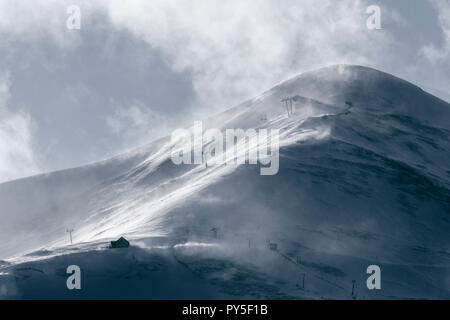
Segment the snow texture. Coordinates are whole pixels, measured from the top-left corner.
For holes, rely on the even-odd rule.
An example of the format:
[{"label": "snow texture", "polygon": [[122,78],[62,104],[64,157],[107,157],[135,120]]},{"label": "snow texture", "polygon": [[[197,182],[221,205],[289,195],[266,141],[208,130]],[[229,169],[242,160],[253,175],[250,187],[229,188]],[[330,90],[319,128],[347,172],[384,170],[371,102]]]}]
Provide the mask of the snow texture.
[{"label": "snow texture", "polygon": [[[282,299],[450,299],[450,105],[407,82],[377,70],[358,66],[338,65],[303,74],[280,84],[258,97],[203,121],[203,129],[264,128],[281,130],[280,169],[276,176],[261,176],[257,165],[174,165],[171,160],[171,137],[163,138],[130,153],[96,164],[0,184],[0,298],[10,299],[137,298],[162,299],[217,299],[221,298]],[[67,290],[65,269],[74,263],[82,269],[82,290]],[[367,267],[374,264],[381,267],[382,290],[366,289]],[[131,248],[108,250],[108,242],[121,236],[131,241]],[[281,100],[292,96],[295,112],[289,118]],[[72,246],[66,233],[67,228],[74,228]],[[267,241],[277,244],[277,251],[267,249]],[[357,285],[351,296],[353,279]],[[217,237],[210,231],[217,227]]]}]

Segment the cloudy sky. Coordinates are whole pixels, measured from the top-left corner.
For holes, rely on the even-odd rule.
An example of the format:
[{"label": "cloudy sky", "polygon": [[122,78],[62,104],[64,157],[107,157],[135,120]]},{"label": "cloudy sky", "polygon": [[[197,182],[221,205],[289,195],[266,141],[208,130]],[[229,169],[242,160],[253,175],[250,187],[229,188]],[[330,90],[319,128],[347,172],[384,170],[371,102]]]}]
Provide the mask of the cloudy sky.
[{"label": "cloudy sky", "polygon": [[[360,64],[377,68],[408,80],[450,102],[450,0],[387,0],[383,1],[307,0],[182,0],[122,1],[0,0],[0,182],[33,174],[67,168],[101,160],[168,134],[174,129],[218,112],[261,93],[283,80],[302,72],[337,63]],[[368,30],[366,8],[377,4],[381,9],[381,30]],[[66,23],[69,16],[67,9],[71,4],[80,7],[81,29],[68,29]]]}]

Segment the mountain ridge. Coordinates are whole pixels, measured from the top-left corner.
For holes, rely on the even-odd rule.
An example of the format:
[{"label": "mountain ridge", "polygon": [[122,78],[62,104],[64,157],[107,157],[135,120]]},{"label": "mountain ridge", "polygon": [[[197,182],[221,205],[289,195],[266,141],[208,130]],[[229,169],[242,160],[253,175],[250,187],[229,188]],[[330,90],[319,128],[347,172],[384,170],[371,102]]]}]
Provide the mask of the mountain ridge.
[{"label": "mountain ridge", "polygon": [[[242,260],[247,246],[264,247],[267,240],[277,243],[281,254],[290,259],[298,255],[307,259],[309,271],[331,281],[352,283],[350,277],[366,263],[382,263],[392,274],[385,276],[393,287],[383,295],[419,297],[422,293],[447,298],[449,293],[445,286],[450,276],[450,238],[450,168],[448,162],[450,146],[449,105],[407,82],[374,70],[360,67],[334,66],[296,77],[276,86],[257,97],[203,121],[203,128],[217,128],[222,131],[229,128],[279,129],[280,133],[280,170],[275,176],[259,176],[259,167],[247,165],[234,166],[174,165],[171,160],[172,144],[168,136],[139,149],[140,153],[123,157],[129,162],[107,170],[103,178],[87,187],[73,188],[80,192],[70,200],[54,191],[68,185],[66,193],[70,195],[72,180],[57,182],[46,196],[50,201],[39,201],[39,194],[27,203],[23,201],[29,189],[14,190],[15,200],[0,187],[0,201],[16,202],[10,217],[3,212],[1,217],[5,222],[0,228],[0,258],[14,264],[45,259],[41,256],[22,256],[26,252],[44,249],[51,253],[42,255],[46,258],[94,247],[121,236],[146,246],[162,245],[168,248],[198,246],[200,256],[195,263],[208,263],[201,257],[203,248],[218,244],[220,260],[230,254]],[[281,100],[287,97],[293,98],[294,112],[289,117]],[[64,232],[67,227],[74,227],[73,235],[76,244],[69,246]],[[261,262],[279,263],[278,258],[261,253]],[[418,283],[410,284],[405,277],[396,282],[398,274],[406,274]],[[321,279],[317,284],[318,296],[325,290]],[[217,240],[211,234],[212,229],[220,230]],[[342,297],[339,292],[326,297]],[[428,271],[421,269],[424,264],[428,266]]]}]

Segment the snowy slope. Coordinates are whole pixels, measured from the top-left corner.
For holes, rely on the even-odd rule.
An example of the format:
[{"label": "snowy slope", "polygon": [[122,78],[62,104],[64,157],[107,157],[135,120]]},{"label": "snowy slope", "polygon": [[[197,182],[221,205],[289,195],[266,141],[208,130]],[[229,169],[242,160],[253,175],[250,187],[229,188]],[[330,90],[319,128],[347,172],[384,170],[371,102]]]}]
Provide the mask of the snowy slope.
[{"label": "snowy slope", "polygon": [[[64,277],[61,271],[68,261],[77,261],[95,274],[111,259],[119,265],[116,269],[97,275],[95,287],[105,287],[109,280],[123,277],[130,272],[130,282],[123,280],[108,295],[119,299],[124,287],[132,288],[127,297],[169,297],[177,289],[156,281],[158,277],[180,280],[186,290],[180,298],[189,298],[193,291],[202,293],[194,297],[309,298],[350,298],[352,280],[358,281],[358,298],[450,298],[450,164],[450,105],[407,82],[370,68],[340,65],[306,73],[280,84],[258,97],[202,122],[205,128],[278,128],[281,134],[280,172],[273,176],[259,176],[259,166],[230,166],[174,165],[170,158],[172,146],[169,136],[134,152],[88,167],[0,184],[0,200],[2,204],[0,234],[0,259],[5,260],[0,275],[7,284],[6,297],[71,297],[62,289],[31,290],[37,284]],[[365,290],[366,268],[372,264],[381,265],[383,272],[383,290],[376,292]],[[104,249],[106,241],[120,236],[131,238],[136,247],[118,254]],[[280,100],[288,96],[295,97],[295,114],[289,118]],[[159,286],[144,292],[135,277],[142,277]],[[149,266],[154,259],[161,260],[162,275],[155,275]],[[106,292],[85,290],[81,297],[107,297]],[[301,274],[306,274],[308,286],[300,291],[296,285]],[[70,246],[64,230],[73,226],[75,244]],[[278,253],[265,249],[267,239],[278,244]],[[219,239],[212,238],[211,228],[219,228]],[[295,265],[297,255],[302,263]],[[138,276],[132,273],[142,267]]]}]

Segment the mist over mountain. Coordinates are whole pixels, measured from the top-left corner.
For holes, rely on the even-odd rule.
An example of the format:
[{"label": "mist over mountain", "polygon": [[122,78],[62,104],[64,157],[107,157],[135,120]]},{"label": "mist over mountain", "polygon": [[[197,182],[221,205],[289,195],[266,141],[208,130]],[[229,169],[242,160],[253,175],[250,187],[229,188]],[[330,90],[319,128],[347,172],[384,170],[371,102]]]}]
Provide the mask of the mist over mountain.
[{"label": "mist over mountain", "polygon": [[[300,75],[277,85],[263,94],[202,122],[204,129],[278,129],[280,133],[279,172],[275,175],[263,176],[256,165],[175,165],[170,158],[173,144],[168,136],[133,151],[96,164],[27,178],[0,184],[0,260],[0,282],[7,287],[0,297],[41,297],[136,298],[352,298],[352,280],[358,284],[354,298],[450,298],[450,165],[450,105],[410,83],[386,73],[360,66],[336,65]],[[64,291],[64,275],[60,272],[69,264],[79,264],[88,275],[81,293]],[[383,269],[383,291],[377,292],[366,290],[366,268],[374,263]],[[106,248],[108,242],[123,236],[130,240],[133,247],[122,251],[112,251]],[[292,115],[288,116],[283,100],[289,97],[293,105]],[[74,243],[70,245],[66,231],[72,227]],[[267,249],[267,241],[277,244],[277,251]],[[304,275],[307,281],[300,290],[298,281]]]}]

